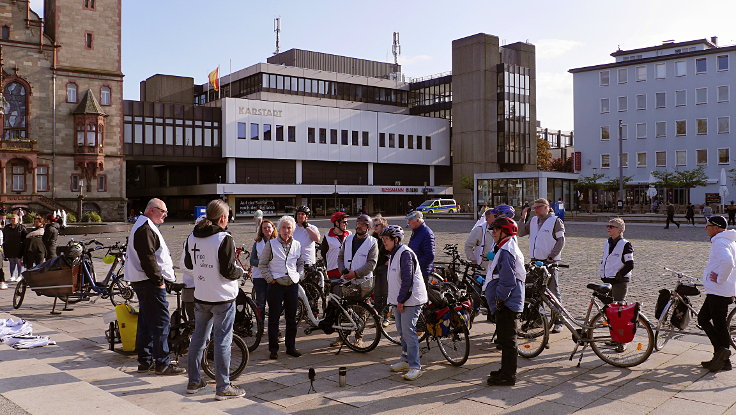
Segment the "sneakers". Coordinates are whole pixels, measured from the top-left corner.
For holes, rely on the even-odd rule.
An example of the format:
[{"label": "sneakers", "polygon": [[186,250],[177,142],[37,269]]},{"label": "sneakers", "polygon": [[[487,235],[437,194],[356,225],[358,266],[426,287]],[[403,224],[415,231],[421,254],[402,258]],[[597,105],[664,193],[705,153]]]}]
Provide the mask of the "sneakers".
[{"label": "sneakers", "polygon": [[390,368],[391,372],[405,372],[409,371],[409,364],[406,362],[402,361],[391,365]]},{"label": "sneakers", "polygon": [[403,379],[411,381],[415,380],[421,376],[423,372],[419,369],[409,369],[408,372],[403,375]]},{"label": "sneakers", "polygon": [[559,323],[556,324],[555,323],[550,332],[553,333],[560,333],[562,329],[563,325]]},{"label": "sneakers", "polygon": [[386,316],[382,321],[382,327],[388,327],[390,324],[390,322],[388,318]]},{"label": "sneakers", "polygon": [[0,282],[0,290],[3,290],[8,289],[8,284],[5,282]]},{"label": "sneakers", "polygon": [[146,373],[152,370],[153,370],[154,366],[152,363],[139,363],[137,370],[138,373]]},{"label": "sneakers", "polygon": [[189,394],[194,394],[205,388],[208,384],[202,379],[197,383],[188,383],[186,392]]},{"label": "sneakers", "polygon": [[366,347],[362,339],[363,338],[356,338],[355,343],[354,341],[354,346],[358,348],[364,348]]},{"label": "sneakers", "polygon": [[242,388],[229,384],[224,390],[220,391],[216,391],[215,399],[219,401],[224,400],[245,396],[246,392]]},{"label": "sneakers", "polygon": [[182,368],[170,363],[168,365],[161,369],[156,368],[155,373],[157,375],[163,375],[167,376],[178,375],[185,373],[187,371],[183,368]]}]

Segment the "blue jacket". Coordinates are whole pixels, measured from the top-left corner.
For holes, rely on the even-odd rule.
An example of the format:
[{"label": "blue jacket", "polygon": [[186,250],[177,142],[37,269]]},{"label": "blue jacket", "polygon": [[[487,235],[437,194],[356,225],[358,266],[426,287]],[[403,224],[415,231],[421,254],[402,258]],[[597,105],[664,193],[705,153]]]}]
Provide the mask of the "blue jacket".
[{"label": "blue jacket", "polygon": [[496,267],[491,274],[498,274],[500,278],[490,281],[486,287],[485,294],[488,304],[490,313],[496,313],[496,303],[502,303],[511,310],[517,312],[523,312],[525,293],[525,283],[516,278],[514,274],[515,264],[515,259],[511,253],[503,249],[499,249],[496,253],[499,257]]},{"label": "blue jacket", "polygon": [[408,246],[417,256],[423,277],[426,277],[433,272],[435,255],[435,237],[432,230],[424,223],[413,230]]}]

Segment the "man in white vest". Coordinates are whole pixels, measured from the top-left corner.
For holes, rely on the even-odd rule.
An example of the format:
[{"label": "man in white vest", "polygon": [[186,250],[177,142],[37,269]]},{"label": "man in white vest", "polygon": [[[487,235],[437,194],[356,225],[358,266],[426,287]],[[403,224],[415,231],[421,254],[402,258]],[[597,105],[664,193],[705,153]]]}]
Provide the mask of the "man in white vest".
[{"label": "man in white vest", "polygon": [[622,237],[625,230],[625,222],[620,218],[613,218],[608,222],[607,229],[609,237],[605,243],[599,273],[603,283],[608,283],[612,285],[612,296],[614,301],[624,301],[627,291],[628,284],[632,276],[631,272],[634,268],[633,247],[631,243]]},{"label": "man in white vest", "polygon": [[[529,256],[531,261],[540,261],[546,263],[553,263],[560,260],[565,241],[565,230],[563,222],[550,211],[550,206],[547,199],[541,198],[534,201],[531,208],[535,216],[526,224],[525,220],[530,211],[529,207],[522,211],[521,220],[523,224],[520,228],[519,237],[529,235]],[[557,268],[552,268],[551,275],[548,285],[549,290],[561,301]],[[556,334],[561,331],[562,325],[560,321],[556,321],[551,332]]]},{"label": "man in white vest", "polygon": [[316,242],[319,242],[321,236],[318,228],[314,225],[308,223],[309,216],[311,215],[311,209],[305,205],[297,207],[295,216],[296,222],[296,228],[294,232],[294,239],[300,242],[304,256],[305,265],[314,265],[316,262]]},{"label": "man in white vest", "polygon": [[144,373],[154,369],[157,375],[175,375],[183,373],[184,369],[170,363],[168,340],[170,321],[166,296],[165,281],[174,282],[176,279],[169,250],[157,226],[163,223],[168,213],[166,205],[162,200],[155,198],[149,201],[143,215],[138,217],[129,234],[124,273],[125,280],[129,281],[139,300],[139,308],[136,343],[138,354],[138,372]]},{"label": "man in white vest", "polygon": [[464,247],[467,259],[477,265],[482,265],[484,270],[487,270],[489,263],[487,259],[488,253],[492,251],[495,244],[492,234],[492,227],[490,226],[497,218],[502,217],[513,219],[515,215],[515,209],[509,205],[502,204],[491,209],[486,210],[484,214],[484,221],[473,228],[465,242]]}]

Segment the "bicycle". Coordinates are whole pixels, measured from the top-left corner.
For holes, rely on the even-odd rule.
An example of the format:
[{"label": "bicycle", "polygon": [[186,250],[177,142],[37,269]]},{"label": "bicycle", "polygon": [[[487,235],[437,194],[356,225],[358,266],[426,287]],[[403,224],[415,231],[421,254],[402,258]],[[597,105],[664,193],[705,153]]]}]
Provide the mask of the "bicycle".
[{"label": "bicycle", "polygon": [[592,293],[585,317],[581,320],[574,318],[546,286],[551,276],[550,268],[560,266],[554,263],[550,264],[532,263],[528,265],[527,279],[525,284],[527,296],[517,332],[517,351],[522,357],[531,358],[538,356],[546,346],[549,340],[550,324],[544,312],[545,308],[550,310],[553,316],[558,316],[566,328],[571,332],[575,346],[568,360],[572,360],[582,345],[577,366],[580,366],[585,348],[589,346],[600,359],[609,364],[619,367],[631,367],[643,363],[651,354],[654,347],[654,335],[651,324],[643,314],[639,313],[636,324],[635,336],[631,343],[623,344],[612,341],[607,317],[602,306],[612,303],[611,284],[586,284]]},{"label": "bicycle", "polygon": [[470,351],[469,332],[468,323],[472,312],[470,302],[463,289],[459,289],[449,282],[438,284],[439,296],[430,296],[432,302],[431,307],[424,305],[421,314],[423,322],[417,324],[417,333],[421,342],[426,341],[426,351],[430,351],[430,340],[436,341],[441,353],[452,366],[462,366],[468,359]]},{"label": "bicycle", "polygon": [[[700,291],[697,287],[703,286],[699,279],[683,273],[665,267],[664,269],[679,280],[674,290],[660,289],[660,298],[667,298],[666,302],[658,299],[655,315],[657,319],[655,334],[655,349],[658,351],[662,350],[669,340],[673,338],[675,329],[682,331],[688,326],[690,319],[698,314],[693,307],[688,297],[700,295]],[[734,334],[736,327],[734,320],[736,313],[736,308],[733,308],[726,319],[729,329],[731,346],[736,348],[736,343],[734,339]],[[696,324],[697,329],[703,330],[700,326]]]}]

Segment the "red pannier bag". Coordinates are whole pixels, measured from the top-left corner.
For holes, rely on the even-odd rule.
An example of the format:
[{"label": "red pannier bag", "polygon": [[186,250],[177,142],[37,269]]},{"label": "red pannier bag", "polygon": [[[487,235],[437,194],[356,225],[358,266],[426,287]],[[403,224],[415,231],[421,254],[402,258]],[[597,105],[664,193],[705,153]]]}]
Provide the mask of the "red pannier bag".
[{"label": "red pannier bag", "polygon": [[614,303],[604,306],[604,310],[608,323],[612,341],[623,344],[631,342],[635,336],[640,307],[640,302],[629,304],[620,304]]}]

